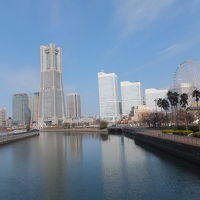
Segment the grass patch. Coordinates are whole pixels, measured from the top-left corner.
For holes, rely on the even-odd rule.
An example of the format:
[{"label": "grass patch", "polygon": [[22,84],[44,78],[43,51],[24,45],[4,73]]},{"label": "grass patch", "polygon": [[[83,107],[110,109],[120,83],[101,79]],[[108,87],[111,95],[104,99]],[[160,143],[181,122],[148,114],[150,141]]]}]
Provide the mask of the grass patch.
[{"label": "grass patch", "polygon": [[171,134],[175,131],[172,129],[164,129],[166,130],[162,130],[162,133],[169,134]]}]

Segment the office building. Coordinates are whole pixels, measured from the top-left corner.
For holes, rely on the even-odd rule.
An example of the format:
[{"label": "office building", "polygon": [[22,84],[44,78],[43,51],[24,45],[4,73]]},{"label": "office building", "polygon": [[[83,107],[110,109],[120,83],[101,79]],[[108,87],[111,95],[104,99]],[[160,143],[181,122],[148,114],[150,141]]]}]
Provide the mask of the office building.
[{"label": "office building", "polygon": [[163,90],[159,90],[152,88],[150,89],[146,89],[145,92],[146,105],[149,106],[151,111],[153,112],[157,111],[157,103],[156,103],[159,98],[163,98],[162,99],[167,97],[167,93],[169,91],[165,89]]},{"label": "office building", "polygon": [[76,93],[68,93],[67,96],[67,117],[70,118],[81,118],[81,103],[80,94]]},{"label": "office building", "polygon": [[2,127],[6,126],[6,122],[7,118],[6,109],[4,108],[0,108],[0,127]]},{"label": "office building", "polygon": [[13,97],[13,106],[12,104],[13,112],[13,124],[16,125],[25,125],[30,123],[30,114],[28,102],[28,95],[26,94],[14,94]]},{"label": "office building", "polygon": [[140,82],[134,82],[124,81],[119,85],[121,85],[121,89],[122,105],[122,114],[124,115],[128,115],[130,112],[132,107],[134,106],[134,107],[138,106],[143,105],[142,99],[141,84]]},{"label": "office building", "polygon": [[39,114],[39,92],[35,92],[37,93],[34,93],[30,95],[29,96],[29,101],[30,117],[30,122],[32,123],[36,123],[38,122]]},{"label": "office building", "polygon": [[100,116],[101,120],[105,120],[109,122],[115,122],[120,119],[120,112],[118,88],[118,84],[117,75],[114,73],[109,73],[99,72],[98,75],[99,96]]},{"label": "office building", "polygon": [[40,95],[40,112],[39,119],[40,123],[53,124],[55,124],[62,123],[65,118],[65,111],[64,94],[63,90],[62,69],[62,49],[59,47],[57,47],[53,44],[51,44],[47,46],[41,46],[40,49],[40,60],[41,70]]}]

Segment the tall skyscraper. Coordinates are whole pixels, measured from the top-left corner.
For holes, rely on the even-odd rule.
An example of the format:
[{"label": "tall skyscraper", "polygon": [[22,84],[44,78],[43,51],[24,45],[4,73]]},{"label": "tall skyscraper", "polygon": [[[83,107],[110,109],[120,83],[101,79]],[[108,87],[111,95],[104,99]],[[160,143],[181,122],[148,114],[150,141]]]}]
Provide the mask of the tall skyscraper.
[{"label": "tall skyscraper", "polygon": [[40,115],[39,119],[40,123],[45,122],[43,123],[48,123],[57,124],[65,119],[65,111],[64,94],[63,90],[62,69],[62,51],[60,47],[56,47],[54,44],[50,44],[47,46],[41,46],[40,49],[40,63],[41,67],[40,98]]},{"label": "tall skyscraper", "polygon": [[158,98],[162,98],[162,99],[167,97],[167,94],[168,90],[164,89],[166,90],[159,90],[152,88],[150,89],[146,89],[145,92],[146,105],[150,107],[151,111],[156,111],[157,106],[156,105],[156,101],[154,101],[160,99]]},{"label": "tall skyscraper", "polygon": [[115,73],[110,73],[108,74],[103,72],[99,72],[98,75],[99,94],[99,100],[100,112],[100,116],[101,120],[105,120],[110,122],[114,122],[120,119],[119,99],[118,89],[118,85],[117,76]]},{"label": "tall skyscraper", "polygon": [[6,122],[7,118],[6,109],[4,108],[0,108],[0,127],[5,126],[6,126]]},{"label": "tall skyscraper", "polygon": [[13,97],[13,124],[18,125],[24,125],[29,124],[30,120],[30,113],[28,103],[28,95],[26,94],[14,94]]},{"label": "tall skyscraper", "polygon": [[134,82],[124,81],[119,85],[121,85],[121,89],[122,105],[122,114],[124,115],[128,115],[130,112],[132,107],[135,106],[139,106],[143,104],[142,101],[141,83],[139,82]]},{"label": "tall skyscraper", "polygon": [[29,101],[30,117],[30,122],[32,123],[36,123],[38,122],[39,114],[39,92],[35,92],[37,93],[34,93],[30,95],[29,96]]},{"label": "tall skyscraper", "polygon": [[67,96],[67,117],[72,118],[81,118],[81,105],[80,94],[76,93],[68,93]]}]

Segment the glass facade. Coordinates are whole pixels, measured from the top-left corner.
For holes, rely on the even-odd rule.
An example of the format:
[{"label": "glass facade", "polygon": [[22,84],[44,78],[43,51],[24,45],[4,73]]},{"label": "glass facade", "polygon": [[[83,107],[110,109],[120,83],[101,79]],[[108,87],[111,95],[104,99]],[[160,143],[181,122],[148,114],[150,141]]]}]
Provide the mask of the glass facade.
[{"label": "glass facade", "polygon": [[98,73],[98,77],[99,93],[99,100],[100,112],[100,116],[101,120],[104,120],[112,122],[119,120],[120,116],[119,100],[118,87],[117,75],[113,73],[107,74],[103,72],[99,72],[101,73]]},{"label": "glass facade", "polygon": [[142,105],[142,100],[141,83],[139,82],[134,82],[124,81],[122,82],[121,83],[121,87],[122,105],[122,114],[124,115],[128,115],[130,112],[132,107],[138,106]]}]

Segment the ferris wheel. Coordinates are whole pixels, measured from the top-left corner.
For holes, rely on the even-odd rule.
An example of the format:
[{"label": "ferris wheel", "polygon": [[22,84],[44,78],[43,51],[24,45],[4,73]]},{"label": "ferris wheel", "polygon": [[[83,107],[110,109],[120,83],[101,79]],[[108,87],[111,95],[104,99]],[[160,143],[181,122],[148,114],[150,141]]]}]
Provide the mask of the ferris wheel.
[{"label": "ferris wheel", "polygon": [[182,84],[189,84],[195,87],[196,88],[200,89],[200,64],[197,63],[193,61],[184,61],[184,62],[180,64],[175,73],[174,84],[176,86]]}]

